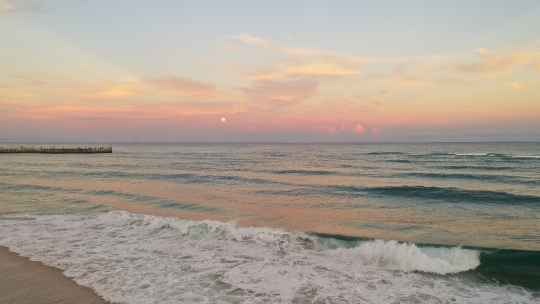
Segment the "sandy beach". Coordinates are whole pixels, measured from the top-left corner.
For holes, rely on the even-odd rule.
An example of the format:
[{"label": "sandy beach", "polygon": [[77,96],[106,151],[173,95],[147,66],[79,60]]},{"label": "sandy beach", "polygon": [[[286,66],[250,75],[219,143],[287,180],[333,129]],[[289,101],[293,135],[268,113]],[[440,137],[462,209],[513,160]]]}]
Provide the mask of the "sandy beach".
[{"label": "sandy beach", "polygon": [[32,261],[15,253],[9,251],[8,248],[0,246],[0,303],[78,303],[108,303],[95,293],[92,289],[78,285],[71,279],[63,275],[61,270],[54,267],[46,266],[39,262]]}]

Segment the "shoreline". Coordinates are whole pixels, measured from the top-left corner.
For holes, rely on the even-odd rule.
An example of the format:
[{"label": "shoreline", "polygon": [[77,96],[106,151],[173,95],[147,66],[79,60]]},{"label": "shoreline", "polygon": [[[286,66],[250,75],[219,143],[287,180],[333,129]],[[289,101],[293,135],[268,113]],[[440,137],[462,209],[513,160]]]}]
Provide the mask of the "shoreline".
[{"label": "shoreline", "polygon": [[0,303],[74,303],[97,304],[109,303],[102,298],[90,288],[79,285],[70,278],[63,275],[60,269],[45,265],[40,262],[30,260],[14,252],[9,251],[8,247],[0,246]]}]

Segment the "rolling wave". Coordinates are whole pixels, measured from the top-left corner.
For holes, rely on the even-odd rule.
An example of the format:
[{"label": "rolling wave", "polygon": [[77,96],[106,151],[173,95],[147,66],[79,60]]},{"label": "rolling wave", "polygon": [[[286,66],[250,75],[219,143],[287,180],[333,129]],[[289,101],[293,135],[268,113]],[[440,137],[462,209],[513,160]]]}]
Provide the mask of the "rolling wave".
[{"label": "rolling wave", "polygon": [[395,241],[374,240],[374,241],[360,243],[357,247],[344,249],[344,248],[335,249],[330,253],[348,261],[360,261],[366,265],[381,267],[393,270],[406,271],[419,271],[440,274],[458,273],[476,268],[480,265],[479,251],[467,249],[463,249],[459,246],[450,248],[440,247],[427,247],[421,248],[414,244],[406,243],[399,243]]},{"label": "rolling wave", "polygon": [[127,226],[131,225],[146,226],[150,229],[175,229],[183,235],[198,238],[206,236],[239,242],[253,242],[266,245],[297,247],[307,249],[329,250],[329,254],[336,256],[348,261],[359,261],[366,265],[375,266],[394,270],[407,271],[417,271],[430,272],[439,274],[456,273],[476,268],[480,264],[478,251],[466,249],[459,247],[420,248],[413,244],[391,241],[375,240],[358,242],[354,248],[347,248],[339,242],[334,243],[340,248],[329,249],[327,241],[320,237],[314,237],[301,231],[287,230],[278,228],[258,227],[247,227],[239,226],[234,222],[225,223],[211,220],[197,221],[146,215],[137,215],[126,212],[110,212],[103,216],[106,222],[113,221]]},{"label": "rolling wave", "polygon": [[364,154],[369,155],[403,155],[408,154],[404,152],[390,151],[388,152],[368,152]]},{"label": "rolling wave", "polygon": [[297,170],[284,170],[272,171],[272,173],[277,174],[285,174],[304,175],[332,175],[336,174],[335,172],[322,170],[301,170],[295,169]]},{"label": "rolling wave", "polygon": [[439,165],[441,166],[436,166],[436,168],[444,169],[459,170],[476,170],[483,171],[481,170],[490,171],[502,171],[511,170],[515,168],[508,166],[497,166],[489,165],[491,166],[467,165]]},{"label": "rolling wave", "polygon": [[[79,216],[72,215],[68,216],[54,215],[34,216],[34,219],[44,220],[49,223],[58,222],[57,227],[63,227],[66,223],[77,226],[81,226],[74,223],[77,217],[82,221],[93,222],[88,228],[110,229],[141,230],[154,233],[161,231],[168,231],[173,234],[194,239],[211,239],[244,243],[251,243],[266,246],[275,246],[292,250],[316,250],[348,262],[360,262],[365,265],[407,272],[414,271],[430,272],[439,274],[458,273],[479,267],[479,251],[470,249],[464,249],[459,246],[451,247],[420,247],[411,243],[402,243],[392,240],[369,240],[355,241],[352,246],[337,239],[315,235],[299,231],[265,227],[240,226],[233,222],[221,222],[213,220],[207,220],[199,221],[132,213],[125,211],[109,211],[93,215]],[[0,221],[7,218],[14,220],[20,218],[28,221],[29,215],[22,216],[0,217]],[[2,237],[3,241],[10,240],[10,237]]]},{"label": "rolling wave", "polygon": [[447,173],[439,172],[441,173],[423,172],[410,172],[401,174],[401,176],[408,177],[416,177],[430,179],[455,179],[472,180],[492,182],[500,183],[523,184],[532,184],[536,185],[540,182],[536,180],[528,180],[521,177],[518,177],[506,175],[484,174],[464,173]]},{"label": "rolling wave", "polygon": [[[221,302],[310,302],[326,300],[335,301],[345,298],[352,302],[374,302],[401,301],[427,294],[432,296],[419,302],[472,301],[489,301],[530,302],[534,297],[533,293],[512,285],[498,286],[477,284],[459,279],[459,275],[482,268],[484,255],[480,249],[422,245],[382,240],[347,240],[276,228],[240,226],[233,222],[225,223],[210,220],[200,221],[136,214],[123,211],[111,211],[96,214],[76,215],[20,215],[0,218],[0,227],[4,233],[0,235],[0,244],[24,256],[64,270],[64,274],[82,285],[91,287],[108,301],[138,303]],[[487,269],[498,263],[496,258],[487,261]]]},{"label": "rolling wave", "polygon": [[483,153],[447,153],[447,155],[470,157],[488,157],[493,158],[510,159],[540,159],[540,155],[516,155],[501,153],[485,152],[481,152]]},{"label": "rolling wave", "polygon": [[436,201],[456,203],[481,203],[504,204],[519,204],[540,205],[540,197],[538,196],[513,194],[499,191],[479,190],[472,190],[450,187],[403,186],[366,187],[349,186],[331,186],[335,193],[340,193],[343,195],[372,195],[403,198],[408,199],[422,199],[428,201]]}]

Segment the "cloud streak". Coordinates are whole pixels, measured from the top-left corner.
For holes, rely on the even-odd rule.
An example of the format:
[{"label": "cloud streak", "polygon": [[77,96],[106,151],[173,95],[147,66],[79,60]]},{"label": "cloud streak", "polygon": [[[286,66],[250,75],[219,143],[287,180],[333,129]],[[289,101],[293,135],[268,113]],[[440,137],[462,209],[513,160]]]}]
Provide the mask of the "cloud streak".
[{"label": "cloud streak", "polygon": [[0,101],[0,106],[7,109],[0,117],[9,118],[42,119],[48,120],[55,119],[62,119],[83,117],[87,118],[94,117],[92,118],[155,119],[174,118],[200,116],[218,116],[224,114],[235,114],[245,112],[250,108],[230,102],[213,102],[203,103],[197,102],[167,103],[162,102],[150,104],[97,102],[91,103],[73,103],[45,104],[38,102],[29,102],[13,100]]},{"label": "cloud streak", "polygon": [[299,79],[290,81],[278,80],[262,80],[255,83],[250,88],[240,88],[239,90],[246,94],[248,100],[253,103],[260,104],[266,104],[272,107],[282,107],[294,105],[313,96],[316,92],[318,87],[318,82],[312,79]]},{"label": "cloud streak", "polygon": [[1,1],[0,2],[0,15],[3,15],[16,13],[28,11],[41,12],[45,11],[44,7],[40,4],[36,4],[27,6],[19,6],[14,4],[22,1],[3,0]]},{"label": "cloud streak", "polygon": [[[395,85],[406,86],[431,87],[443,85],[460,85],[503,76],[513,73],[519,67],[530,67],[540,71],[540,58],[539,43],[518,47],[510,46],[504,49],[495,50],[479,49],[470,52],[451,55],[435,55],[422,57],[386,58],[365,57],[352,55],[346,55],[302,48],[295,48],[283,47],[261,38],[243,33],[230,38],[256,48],[254,52],[247,52],[260,58],[267,63],[250,64],[252,72],[246,81],[253,82],[275,80],[273,81],[310,78],[319,79],[320,83],[329,81],[388,82]],[[242,46],[227,46],[231,49],[244,51]]]},{"label": "cloud streak", "polygon": [[[255,37],[244,33],[231,38],[259,48],[260,50],[271,51],[273,55],[268,58],[272,59],[270,63],[261,67],[261,71],[256,73],[247,79],[251,81],[288,79],[302,77],[326,77],[357,74],[360,72],[360,66],[362,62],[370,60],[366,58],[360,58],[301,48],[289,48],[276,45],[264,39]],[[240,50],[241,48],[235,46],[235,49]]]},{"label": "cloud streak", "polygon": [[5,75],[17,80],[12,86],[14,94],[18,89],[22,94],[22,91],[32,94],[62,94],[76,98],[107,99],[150,96],[175,97],[197,100],[223,100],[232,98],[232,93],[226,93],[218,89],[214,84],[183,77],[171,76],[160,78],[129,77],[121,78],[113,78],[100,75],[98,81],[83,83],[72,83],[66,78],[59,75],[44,74],[28,76],[7,74]]},{"label": "cloud streak", "polygon": [[510,82],[507,84],[511,86],[513,90],[522,90],[523,88],[523,86],[519,84],[511,82]]},{"label": "cloud streak", "polygon": [[158,94],[175,94],[198,98],[217,99],[221,99],[225,98],[225,95],[219,92],[214,84],[198,81],[191,79],[182,77],[171,76],[164,78],[146,78],[140,79],[143,83],[154,87],[153,93]]},{"label": "cloud streak", "polygon": [[479,49],[474,52],[476,58],[460,61],[455,64],[455,72],[484,74],[488,77],[495,77],[510,74],[516,67],[524,66],[531,62],[534,59],[540,58],[540,52],[535,50],[531,47],[525,47],[519,48],[511,47],[504,50],[490,51],[486,49]]}]

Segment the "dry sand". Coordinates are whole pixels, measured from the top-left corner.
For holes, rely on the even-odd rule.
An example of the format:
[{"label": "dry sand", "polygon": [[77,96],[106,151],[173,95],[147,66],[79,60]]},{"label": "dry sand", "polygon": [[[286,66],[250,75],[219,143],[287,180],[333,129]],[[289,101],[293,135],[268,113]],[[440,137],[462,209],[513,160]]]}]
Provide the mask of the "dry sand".
[{"label": "dry sand", "polygon": [[71,279],[63,275],[61,270],[50,266],[46,266],[39,262],[32,261],[15,253],[11,252],[5,247],[0,246],[0,303],[20,304],[29,303],[97,303],[108,303],[95,293],[92,289],[78,285]]}]

